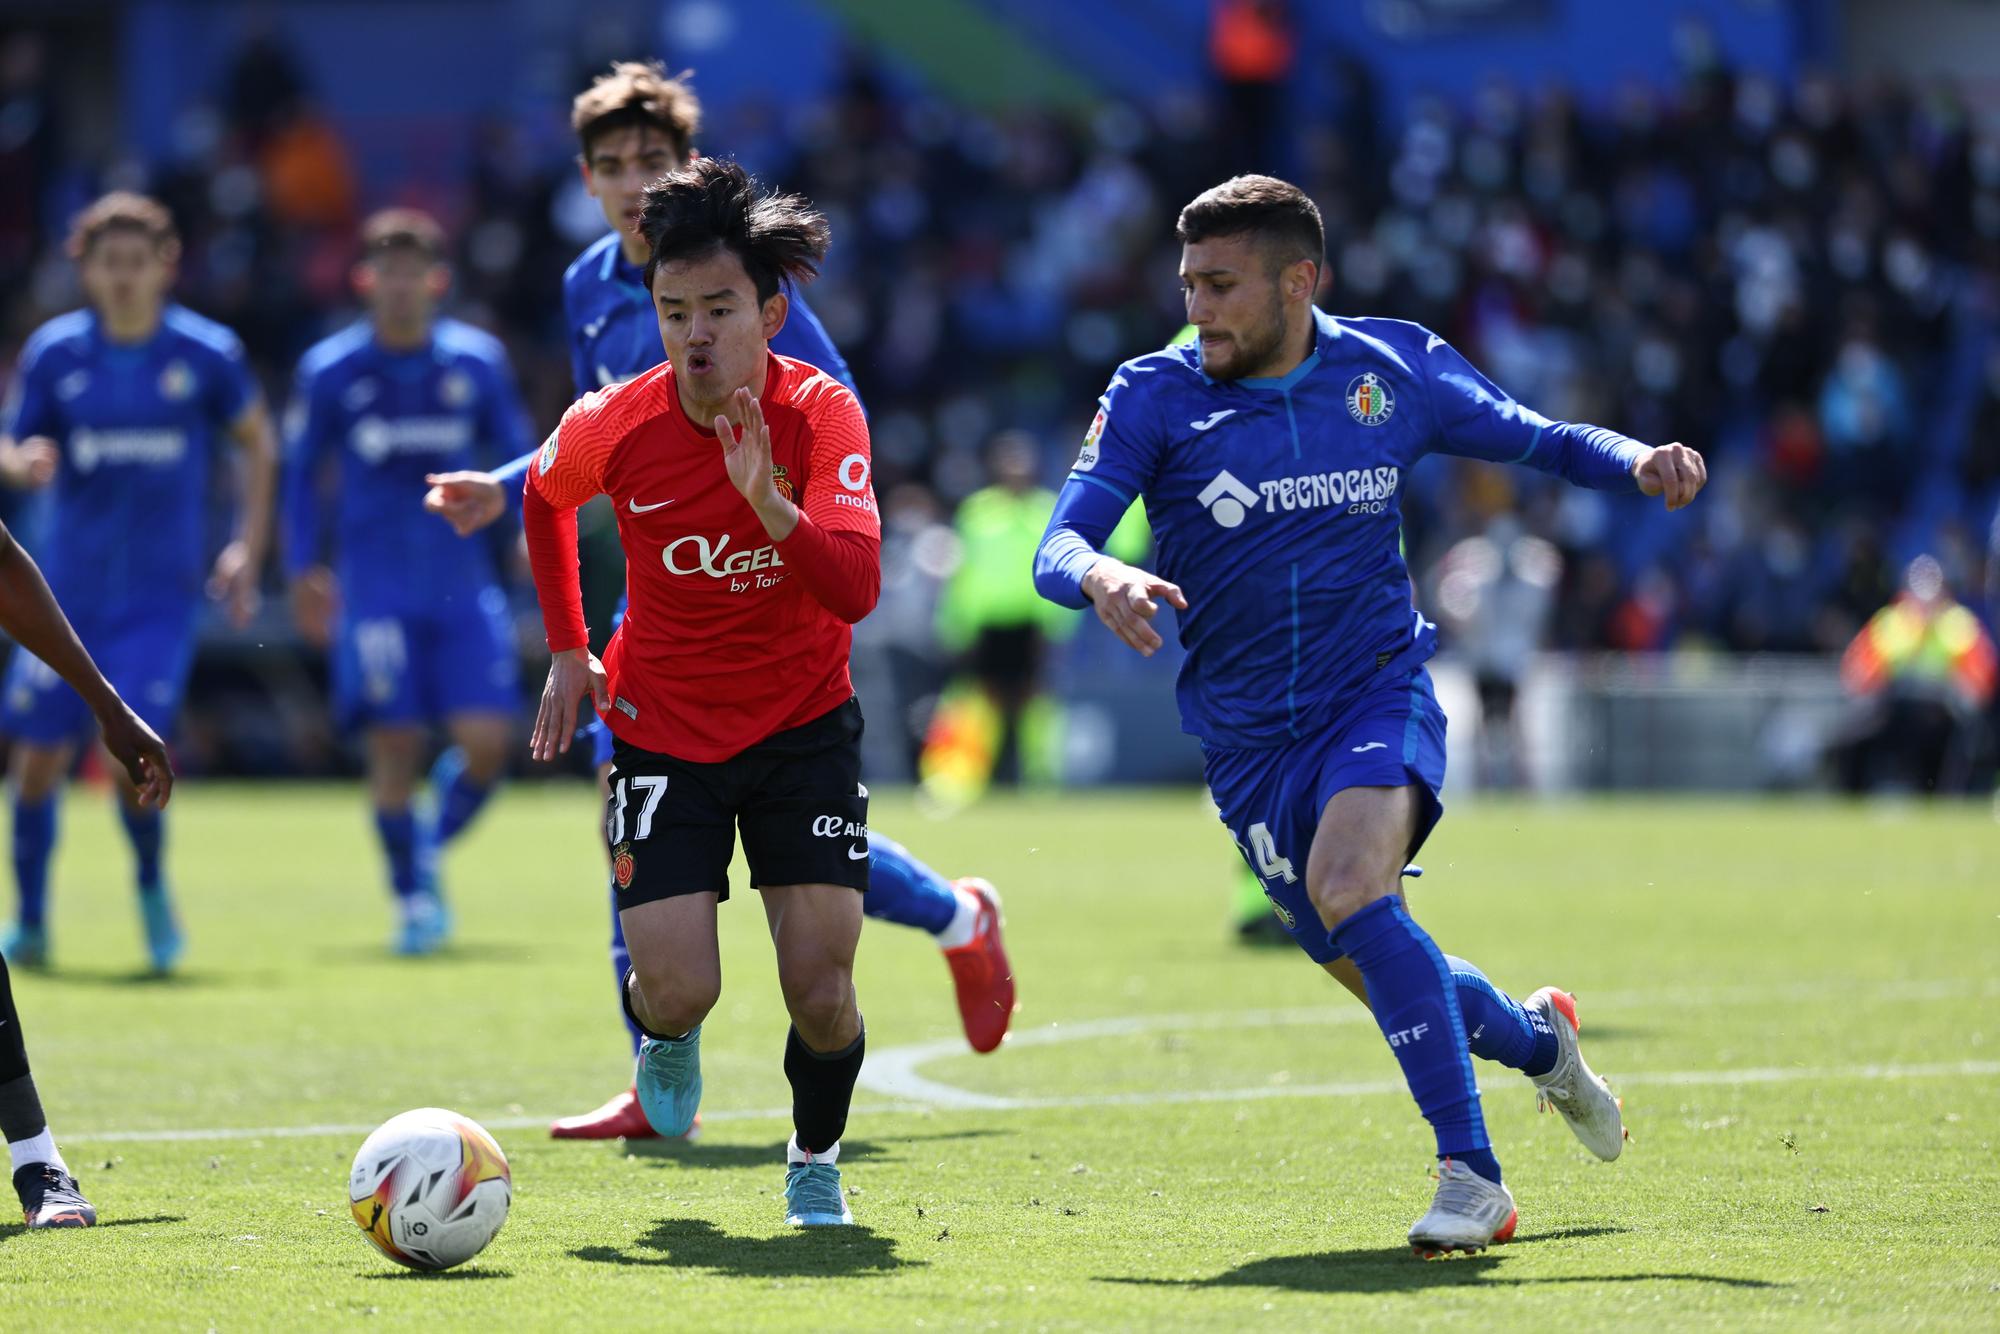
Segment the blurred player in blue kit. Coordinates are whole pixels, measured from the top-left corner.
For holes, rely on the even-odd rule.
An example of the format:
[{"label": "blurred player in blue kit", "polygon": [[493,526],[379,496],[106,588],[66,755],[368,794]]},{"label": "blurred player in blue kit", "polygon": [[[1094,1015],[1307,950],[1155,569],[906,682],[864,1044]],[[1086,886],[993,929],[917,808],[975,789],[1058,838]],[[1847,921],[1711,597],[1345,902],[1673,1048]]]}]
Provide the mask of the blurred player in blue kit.
[{"label": "blurred player in blue kit", "polygon": [[[24,346],[0,434],[0,476],[16,488],[52,488],[38,545],[50,585],[96,653],[106,678],[154,732],[171,735],[189,673],[204,589],[240,627],[256,612],[258,576],[268,539],[277,451],[268,412],[234,333],[170,301],[181,246],[169,212],[151,198],[118,191],[93,202],[78,218],[68,243],[89,305],[43,324]],[[0,726],[11,739],[12,854],[20,916],[5,940],[5,955],[17,965],[39,966],[50,957],[45,911],[59,790],[98,727],[88,706],[51,665],[24,650],[14,655],[0,699]],[[134,853],[137,894],[149,958],[155,971],[171,970],[185,946],[164,870],[164,812],[143,802],[124,770],[112,765],[122,823]],[[226,445],[242,457],[235,535],[209,560],[208,524],[212,478]]]},{"label": "blurred player in blue kit", "polygon": [[[1186,657],[1177,688],[1184,730],[1202,739],[1207,779],[1224,823],[1297,944],[1371,1008],[1436,1139],[1439,1179],[1433,1204],[1408,1233],[1419,1255],[1478,1249],[1513,1236],[1517,1214],[1485,1127],[1470,1056],[1520,1069],[1597,1157],[1617,1158],[1624,1138],[1620,1106],[1579,1053],[1574,1000],[1551,987],[1517,1003],[1470,964],[1444,954],[1405,908],[1399,878],[1442,813],[1445,723],[1424,665],[1436,648],[1436,628],[1414,608],[1399,539],[1404,475],[1427,452],[1528,465],[1579,485],[1663,496],[1670,510],[1691,502],[1707,478],[1700,454],[1676,444],[1654,449],[1604,428],[1548,420],[1505,395],[1436,334],[1402,320],[1331,318],[1312,304],[1325,264],[1319,210],[1298,188],[1270,177],[1240,176],[1199,196],[1180,213],[1181,283],[1198,340],[1125,362],[1105,393],[1035,561],[1035,582],[1047,598],[1094,611],[1127,645],[1148,656],[1163,643],[1152,623],[1162,602],[1172,605]],[[1143,497],[1157,542],[1157,575],[1102,555],[1105,540],[1134,497]]]},{"label": "blurred player in blue kit", "polygon": [[[336,714],[365,735],[369,793],[399,917],[394,947],[404,954],[432,953],[448,939],[451,918],[438,887],[436,855],[471,824],[501,776],[518,700],[518,671],[509,610],[490,542],[461,542],[426,515],[417,496],[427,474],[509,459],[533,443],[503,347],[491,335],[436,313],[450,282],[443,231],[432,218],[413,210],[393,208],[366,221],[354,283],[367,306],[367,318],[315,345],[302,359],[286,420],[285,561],[296,619],[309,642],[331,646]],[[451,742],[431,769],[429,801],[416,800],[424,762],[438,725]]]},{"label": "blurred player in blue kit", "polygon": [[[660,324],[642,274],[650,249],[636,228],[646,186],[693,159],[701,109],[692,88],[653,63],[620,62],[576,98],[572,110],[582,178],[611,230],[574,260],[564,276],[564,303],[576,389],[581,394],[629,379],[665,360]],[[999,897],[991,884],[975,877],[948,880],[879,832],[870,831],[870,887],[863,901],[867,915],[929,932],[945,953],[968,1042],[980,1053],[999,1047],[1015,1009],[1015,983],[1002,941]],[[531,451],[496,473],[465,471],[433,475],[426,505],[467,535],[500,518],[535,456]],[[769,342],[772,353],[810,363],[854,389],[848,366],[801,295],[793,291],[785,324]],[[562,1138],[644,1138],[653,1134],[630,1088],[594,1111],[555,1122],[551,1133]],[[613,975],[621,988],[629,962],[613,895]],[[611,733],[599,722],[592,728],[600,787],[611,762]],[[626,1022],[635,1053],[641,1036]]]}]

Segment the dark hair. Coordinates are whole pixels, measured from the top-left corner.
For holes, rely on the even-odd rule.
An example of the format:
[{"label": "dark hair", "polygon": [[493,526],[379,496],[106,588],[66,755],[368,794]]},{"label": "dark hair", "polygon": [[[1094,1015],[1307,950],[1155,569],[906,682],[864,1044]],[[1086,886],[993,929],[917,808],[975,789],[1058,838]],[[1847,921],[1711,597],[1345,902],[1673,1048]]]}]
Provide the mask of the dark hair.
[{"label": "dark hair", "polygon": [[1278,267],[1307,259],[1324,268],[1324,229],[1320,212],[1310,197],[1297,187],[1277,178],[1259,175],[1239,175],[1200,194],[1180,212],[1175,234],[1183,244],[1252,233],[1267,246]]},{"label": "dark hair", "polygon": [[701,104],[687,81],[691,70],[670,78],[659,61],[619,61],[573,99],[571,121],[586,162],[595,141],[608,133],[634,126],[654,129],[669,137],[676,161],[686,160],[701,125]]},{"label": "dark hair", "polygon": [[831,241],[827,220],[800,195],[769,193],[735,161],[703,157],[662,178],[646,190],[638,228],[652,250],[644,274],[648,290],[661,263],[701,257],[721,248],[740,258],[762,303],[778,292],[782,283],[798,284],[814,277]]},{"label": "dark hair", "polygon": [[159,254],[170,263],[179,259],[180,241],[171,215],[165,206],[152,198],[129,191],[114,191],[99,198],[88,206],[76,217],[67,241],[67,251],[72,259],[82,260],[101,237],[112,232],[134,233],[145,237]]},{"label": "dark hair", "polygon": [[446,256],[446,241],[442,227],[427,213],[412,208],[390,208],[375,213],[364,222],[361,231],[363,259],[372,259],[395,251],[412,251],[431,262],[442,262]]}]

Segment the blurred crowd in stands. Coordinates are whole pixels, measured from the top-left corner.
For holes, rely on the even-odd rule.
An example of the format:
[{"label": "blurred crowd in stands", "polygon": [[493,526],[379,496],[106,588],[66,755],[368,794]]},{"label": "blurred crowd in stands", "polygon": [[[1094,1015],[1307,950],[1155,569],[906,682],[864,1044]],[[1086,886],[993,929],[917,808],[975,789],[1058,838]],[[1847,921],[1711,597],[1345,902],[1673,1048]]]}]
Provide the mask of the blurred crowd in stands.
[{"label": "blurred crowd in stands", "polygon": [[[1388,121],[1367,64],[1353,55],[1217,42],[1215,87],[1142,106],[1107,101],[1085,116],[975,113],[920,93],[855,53],[830,95],[806,105],[743,107],[701,137],[828,210],[836,246],[810,299],[852,366],[872,418],[892,561],[879,633],[917,651],[951,564],[941,525],[982,484],[995,437],[1025,431],[1046,483],[1061,477],[1114,365],[1170,339],[1182,323],[1171,224],[1183,201],[1237,170],[1286,173],[1315,195],[1329,224],[1326,308],[1418,320],[1446,336],[1513,394],[1554,417],[1597,421],[1654,443],[1684,440],[1707,453],[1714,483],[1699,506],[1675,517],[1512,471],[1439,460],[1418,471],[1407,497],[1409,555],[1427,600],[1453,544],[1487,531],[1535,539],[1536,568],[1555,581],[1546,630],[1554,647],[1839,652],[1893,595],[1912,556],[1933,554],[1946,588],[1990,620],[1985,569],[2000,480],[2000,130],[1947,87],[1847,83],[1814,74],[1787,88],[1697,55],[1677,86],[1629,87],[1607,106],[1498,82]],[[526,146],[550,141],[496,119],[471,136],[461,185],[416,180],[384,197],[366,190],[296,56],[271,37],[247,46],[211,104],[182,116],[167,163],[79,162],[67,150],[49,49],[20,35],[0,47],[0,334],[8,347],[78,297],[59,243],[68,213],[104,185],[145,187],[170,203],[188,239],[181,299],[242,332],[276,401],[299,351],[351,313],[345,280],[363,207],[411,201],[437,210],[458,237],[458,312],[505,336],[539,426],[550,426],[571,396],[560,328],[560,273],[600,227],[569,160]]]}]

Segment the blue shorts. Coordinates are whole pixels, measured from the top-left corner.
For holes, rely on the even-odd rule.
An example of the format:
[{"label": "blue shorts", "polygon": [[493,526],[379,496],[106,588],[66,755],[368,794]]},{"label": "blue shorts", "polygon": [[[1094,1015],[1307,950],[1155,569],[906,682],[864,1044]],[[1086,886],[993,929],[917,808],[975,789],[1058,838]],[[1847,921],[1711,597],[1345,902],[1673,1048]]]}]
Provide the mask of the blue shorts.
[{"label": "blue shorts", "polygon": [[[169,610],[149,608],[97,616],[87,612],[72,619],[76,630],[104,676],[133,710],[164,738],[172,735],[194,656],[194,610],[178,606]],[[23,649],[17,649],[7,672],[0,708],[0,730],[15,740],[41,746],[88,742],[97,726],[86,704],[52,669]]]},{"label": "blue shorts", "polygon": [[1435,698],[1427,672],[1420,668],[1367,692],[1325,728],[1279,747],[1257,749],[1204,746],[1205,777],[1225,827],[1261,883],[1283,927],[1316,963],[1324,964],[1340,957],[1307,894],[1305,868],[1321,816],[1332,796],[1349,787],[1414,785],[1419,798],[1416,829],[1405,858],[1414,856],[1443,813],[1439,794],[1444,780],[1446,720]]},{"label": "blue shorts", "polygon": [[332,664],[334,711],[343,728],[429,724],[468,712],[515,714],[520,708],[518,666],[506,596],[499,587],[487,587],[472,597],[445,598],[420,612],[388,615],[357,614],[344,618],[336,636]]},{"label": "blue shorts", "polygon": [[[588,737],[592,746],[593,770],[597,772],[612,763],[616,740],[611,731],[601,718],[592,713],[591,718],[579,727],[579,736]],[[621,596],[614,613],[612,626],[614,633],[623,621],[627,605],[626,597]]]}]

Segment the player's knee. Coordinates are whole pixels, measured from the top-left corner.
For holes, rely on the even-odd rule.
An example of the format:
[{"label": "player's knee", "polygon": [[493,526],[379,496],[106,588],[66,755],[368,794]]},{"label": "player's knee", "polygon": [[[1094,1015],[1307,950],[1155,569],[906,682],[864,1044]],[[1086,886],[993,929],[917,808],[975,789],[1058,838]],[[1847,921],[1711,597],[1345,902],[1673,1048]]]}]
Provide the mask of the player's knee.
[{"label": "player's knee", "polygon": [[470,780],[482,787],[490,787],[502,777],[505,769],[507,744],[504,734],[488,737],[481,737],[463,746],[466,762],[466,772]]},{"label": "player's knee", "polygon": [[789,1014],[808,1046],[823,1050],[838,1045],[837,1036],[853,1004],[853,990],[850,970],[829,964],[817,968],[792,970],[789,975],[781,975],[781,985]]},{"label": "player's knee", "polygon": [[1309,877],[1308,894],[1324,925],[1331,930],[1372,902],[1394,892],[1394,882],[1385,883],[1378,870],[1355,862],[1342,860],[1318,869],[1318,873]]},{"label": "player's knee", "polygon": [[702,1022],[718,1001],[720,993],[720,977],[693,970],[679,969],[659,963],[640,965],[635,961],[633,975],[638,994],[638,1008],[646,1026],[659,1033],[676,1034],[686,1032]]}]

